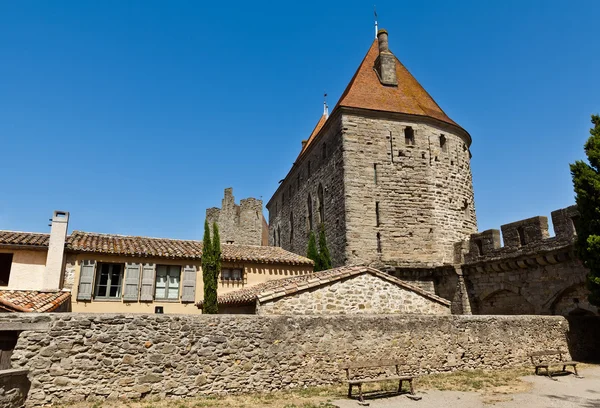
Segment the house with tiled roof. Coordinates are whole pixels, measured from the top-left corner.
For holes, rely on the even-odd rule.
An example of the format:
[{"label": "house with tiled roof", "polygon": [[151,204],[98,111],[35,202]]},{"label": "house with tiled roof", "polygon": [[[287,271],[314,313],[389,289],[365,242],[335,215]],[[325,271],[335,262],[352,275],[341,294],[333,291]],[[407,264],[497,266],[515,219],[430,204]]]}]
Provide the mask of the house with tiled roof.
[{"label": "house with tiled roof", "polygon": [[[202,241],[131,236],[74,231],[68,235],[69,212],[55,211],[50,234],[8,231],[0,231],[0,311],[30,312],[61,311],[86,312],[175,313],[201,313],[195,305],[203,299],[203,283],[201,265]],[[313,261],[278,247],[252,245],[222,244],[222,267],[219,278],[218,293],[222,294],[278,278],[304,275],[313,271]]]},{"label": "house with tiled roof", "polygon": [[[345,266],[323,271],[280,279],[266,282],[219,295],[218,300],[220,313],[233,313],[293,315],[320,314],[358,314],[362,313],[377,314],[450,314],[451,302],[419,287],[401,280],[386,273],[370,267],[358,265],[354,266]],[[197,304],[200,309],[204,306],[202,301]]]}]

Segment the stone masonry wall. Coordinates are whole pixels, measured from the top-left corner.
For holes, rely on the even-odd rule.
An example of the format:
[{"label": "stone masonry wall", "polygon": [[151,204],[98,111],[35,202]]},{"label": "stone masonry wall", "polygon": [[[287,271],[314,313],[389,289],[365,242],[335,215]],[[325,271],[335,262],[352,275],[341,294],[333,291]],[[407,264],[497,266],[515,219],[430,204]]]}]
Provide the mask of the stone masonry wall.
[{"label": "stone masonry wall", "polygon": [[10,408],[21,407],[24,403],[31,385],[28,379],[27,370],[6,369],[8,370],[0,370],[0,408]]},{"label": "stone masonry wall", "polygon": [[264,218],[262,211],[262,200],[253,198],[242,199],[239,206],[235,203],[235,199],[232,192],[232,188],[226,188],[221,208],[211,208],[206,210],[206,216],[210,226],[214,222],[218,223],[221,241],[225,243],[229,241],[239,245],[264,245],[263,240]]},{"label": "stone masonry wall", "polygon": [[[289,251],[306,256],[309,231],[309,219],[308,199],[312,204],[312,230],[317,233],[320,222],[325,223],[327,241],[334,267],[346,264],[345,251],[346,246],[345,223],[345,197],[343,180],[342,139],[341,123],[339,115],[332,115],[325,123],[318,138],[310,144],[305,152],[296,162],[267,205],[269,212],[269,245],[280,246]],[[323,193],[323,206],[324,220],[320,219],[319,202],[319,185]]]},{"label": "stone masonry wall", "polygon": [[[454,243],[466,238],[477,230],[470,163],[470,154],[465,136],[461,137],[454,128],[428,123],[417,122],[413,119],[395,119],[347,113],[343,117],[344,141],[344,177],[348,244],[347,249],[348,264],[363,263],[378,265],[418,266],[425,267],[437,266],[452,262]],[[414,130],[414,144],[406,142],[404,131],[409,126]]]},{"label": "stone masonry wall", "polygon": [[78,400],[94,401],[108,398],[184,397],[212,394],[264,391],[334,383],[343,378],[342,363],[359,359],[399,358],[407,362],[405,371],[415,373],[441,372],[457,369],[484,369],[529,365],[527,353],[543,349],[567,348],[567,321],[561,316],[410,316],[394,315],[306,316],[141,315],[53,314],[33,315],[8,314],[0,316],[0,325],[10,325],[25,319],[38,326],[47,324],[46,328],[21,333],[12,357],[12,367],[29,369],[31,384],[27,407]]},{"label": "stone masonry wall", "polygon": [[468,242],[457,245],[468,250],[464,255],[462,270],[467,285],[473,313],[482,314],[551,314],[568,315],[597,314],[599,309],[588,302],[585,281],[588,271],[576,257],[573,243],[576,236],[572,218],[577,216],[577,209],[574,206],[552,212],[552,219],[556,236],[549,238],[547,217],[537,216],[501,226],[504,246],[501,241],[500,230],[488,230],[472,235]]},{"label": "stone masonry wall", "polygon": [[291,315],[314,314],[342,314],[375,313],[388,314],[393,313],[416,314],[431,314],[436,315],[450,314],[450,305],[442,303],[369,274],[365,273],[348,279],[338,281],[330,285],[319,287],[313,290],[308,290],[292,296],[287,296],[257,305],[257,314],[283,314]]}]

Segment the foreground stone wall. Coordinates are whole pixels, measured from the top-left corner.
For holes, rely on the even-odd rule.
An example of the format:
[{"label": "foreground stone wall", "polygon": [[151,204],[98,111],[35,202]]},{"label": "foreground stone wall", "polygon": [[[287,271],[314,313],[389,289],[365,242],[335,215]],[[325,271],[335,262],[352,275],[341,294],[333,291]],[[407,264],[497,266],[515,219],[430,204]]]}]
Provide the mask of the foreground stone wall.
[{"label": "foreground stone wall", "polygon": [[370,274],[367,273],[313,289],[300,292],[291,296],[287,296],[257,305],[257,314],[301,315],[306,314],[337,314],[380,313],[384,314],[397,313],[435,315],[450,314],[450,303],[419,288],[410,290]]},{"label": "foreground stone wall", "polygon": [[336,316],[311,317],[208,315],[193,316],[141,315],[108,315],[58,314],[27,316],[13,314],[0,317],[0,324],[10,325],[24,318],[39,326],[46,323],[47,329],[22,332],[12,358],[12,367],[29,369],[32,384],[27,403],[29,407],[74,400],[102,400],[108,398],[137,398],[149,396],[188,397],[206,394],[250,392],[335,383],[343,377],[342,364],[348,360],[393,358],[406,359],[406,372],[423,373],[472,368],[495,368],[528,364],[526,354],[535,350],[553,348],[568,349],[567,338],[568,323],[563,317],[445,316],[355,315],[347,318]]}]

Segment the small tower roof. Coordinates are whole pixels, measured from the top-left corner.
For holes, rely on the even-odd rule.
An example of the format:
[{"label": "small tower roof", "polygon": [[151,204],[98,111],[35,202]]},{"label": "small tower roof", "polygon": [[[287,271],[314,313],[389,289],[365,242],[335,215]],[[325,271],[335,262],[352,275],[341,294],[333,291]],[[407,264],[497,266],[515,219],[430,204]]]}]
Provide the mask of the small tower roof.
[{"label": "small tower roof", "polygon": [[388,86],[382,85],[373,67],[379,54],[378,42],[376,38],[355,74],[339,100],[337,106],[366,109],[423,116],[434,118],[455,126],[460,126],[446,115],[445,113],[427,92],[396,57],[396,65],[398,86]]}]

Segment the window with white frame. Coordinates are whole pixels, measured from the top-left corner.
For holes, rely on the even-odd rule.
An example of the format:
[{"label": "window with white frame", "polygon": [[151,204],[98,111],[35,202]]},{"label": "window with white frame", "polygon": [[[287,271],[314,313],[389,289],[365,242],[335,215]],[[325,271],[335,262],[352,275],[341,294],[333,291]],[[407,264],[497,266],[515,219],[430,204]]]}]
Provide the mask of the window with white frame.
[{"label": "window with white frame", "polygon": [[238,282],[243,280],[243,272],[241,268],[229,268],[225,269],[221,269],[221,280],[224,281],[233,281]]},{"label": "window with white frame", "polygon": [[181,266],[175,265],[157,265],[156,272],[155,299],[162,299],[177,300],[179,297],[181,270]]},{"label": "window with white frame", "polygon": [[98,269],[96,283],[95,297],[101,299],[117,299],[121,297],[122,289],[122,284],[124,272],[123,264],[105,263],[98,263]]}]

